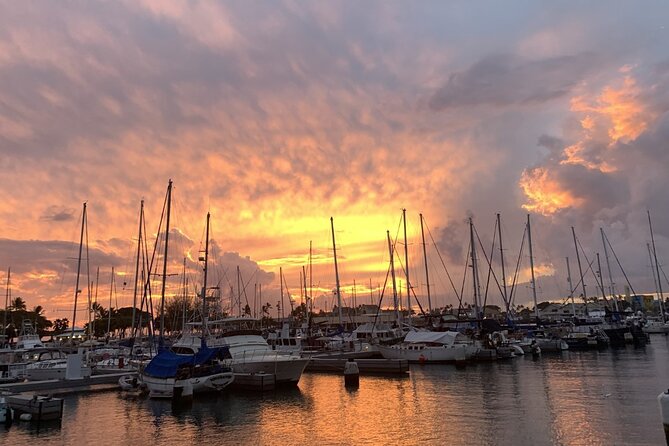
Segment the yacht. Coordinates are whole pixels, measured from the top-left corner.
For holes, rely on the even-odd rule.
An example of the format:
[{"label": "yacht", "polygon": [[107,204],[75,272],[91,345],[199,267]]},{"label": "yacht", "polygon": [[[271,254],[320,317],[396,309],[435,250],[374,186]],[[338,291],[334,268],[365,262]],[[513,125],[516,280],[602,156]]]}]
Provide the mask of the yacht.
[{"label": "yacht", "polygon": [[463,335],[458,332],[452,331],[442,332],[420,331],[408,332],[403,342],[388,346],[382,345],[378,345],[379,351],[384,358],[389,359],[405,359],[411,362],[419,363],[434,362],[456,362],[468,360],[474,357],[478,350],[474,343]]},{"label": "yacht", "polygon": [[[30,363],[25,366],[25,378],[30,381],[36,381],[64,379],[67,377],[68,355],[60,349],[41,349],[39,350],[32,350],[24,355],[24,360]],[[85,364],[80,362],[80,370],[72,372],[78,377],[91,377],[91,367]]]},{"label": "yacht", "polygon": [[[207,333],[206,340],[207,344],[213,347],[228,347],[231,358],[231,365],[234,373],[265,373],[275,375],[275,381],[277,385],[286,384],[297,385],[306,366],[309,362],[309,358],[302,358],[297,352],[282,352],[274,350],[262,336],[260,330],[254,328],[260,324],[260,319],[245,317],[231,317],[225,319],[207,322]],[[185,334],[171,347],[175,351],[197,351],[197,342],[193,335]],[[192,330],[198,328],[202,323],[195,322],[188,324]]]},{"label": "yacht", "polygon": [[22,325],[20,333],[17,339],[16,348],[18,350],[30,350],[45,347],[35,329],[33,325],[32,321],[26,319],[22,321]]},{"label": "yacht", "polygon": [[183,348],[177,349],[166,349],[158,353],[143,370],[141,376],[142,383],[147,387],[151,398],[173,398],[175,386],[181,381],[188,381],[192,388],[193,393],[199,393],[221,391],[232,383],[234,379],[234,375],[228,364],[229,354],[226,348],[209,348],[203,339],[196,338],[201,342],[197,350]]},{"label": "yacht", "polygon": [[643,326],[643,331],[648,334],[669,334],[669,322],[665,322],[659,318],[648,318]]},{"label": "yacht", "polygon": [[295,329],[291,329],[289,323],[284,323],[281,330],[270,331],[267,335],[267,342],[272,348],[274,350],[282,352],[292,352],[299,353],[303,350],[302,341],[305,338],[303,330],[299,328]]}]

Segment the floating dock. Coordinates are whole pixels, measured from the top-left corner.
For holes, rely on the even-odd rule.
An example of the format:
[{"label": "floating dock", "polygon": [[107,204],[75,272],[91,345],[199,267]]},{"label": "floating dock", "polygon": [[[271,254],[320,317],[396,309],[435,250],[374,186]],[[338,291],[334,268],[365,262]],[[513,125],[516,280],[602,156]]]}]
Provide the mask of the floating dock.
[{"label": "floating dock", "polygon": [[118,387],[118,381],[121,376],[136,374],[138,372],[129,372],[127,373],[121,373],[101,375],[94,375],[90,377],[68,380],[54,380],[18,382],[0,385],[0,392],[7,392],[16,393],[31,392],[66,393],[90,390],[93,387],[99,388],[104,387]]},{"label": "floating dock", "polygon": [[[386,374],[397,375],[406,375],[409,370],[409,364],[407,360],[401,359],[356,359],[360,374],[367,375]],[[343,373],[347,359],[336,359],[312,358],[306,368],[306,371],[315,372],[326,372]]]},{"label": "floating dock", "polygon": [[30,414],[30,419],[35,421],[58,420],[62,419],[64,399],[41,396],[24,394],[18,395],[10,395],[6,396],[7,403],[14,410],[16,419],[20,418],[22,414]]}]

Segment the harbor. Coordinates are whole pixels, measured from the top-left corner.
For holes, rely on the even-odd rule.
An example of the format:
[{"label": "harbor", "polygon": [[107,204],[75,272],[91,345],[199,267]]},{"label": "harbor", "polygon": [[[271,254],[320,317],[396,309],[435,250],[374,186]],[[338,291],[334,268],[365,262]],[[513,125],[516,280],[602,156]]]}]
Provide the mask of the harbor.
[{"label": "harbor", "polygon": [[490,1],[310,0],[128,0],[108,2],[0,2],[0,423],[1,446],[120,445],[265,445],[669,446],[669,25],[669,2]]},{"label": "harbor", "polygon": [[[342,374],[305,372],[298,386],[259,393],[236,390],[195,399],[188,408],[174,408],[169,401],[124,397],[119,390],[64,395],[64,413],[61,421],[41,424],[17,422],[1,434],[6,444],[74,444],[85,441],[115,444],[209,442],[224,438],[230,443],[271,445],[316,443],[326,445],[355,444],[438,444],[469,445],[524,444],[659,445],[665,440],[656,401],[658,392],[668,380],[669,338],[660,335],[644,348],[626,347],[618,350],[565,352],[536,359],[526,357],[492,363],[478,363],[459,370],[453,365],[412,365],[406,377],[362,375],[358,389],[345,388]],[[92,419],[105,421],[91,424]]]}]

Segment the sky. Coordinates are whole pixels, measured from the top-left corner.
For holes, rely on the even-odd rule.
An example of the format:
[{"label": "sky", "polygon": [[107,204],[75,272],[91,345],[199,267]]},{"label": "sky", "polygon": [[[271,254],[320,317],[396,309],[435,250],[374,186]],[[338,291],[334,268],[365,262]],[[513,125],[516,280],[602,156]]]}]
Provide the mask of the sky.
[{"label": "sky", "polygon": [[[262,284],[262,301],[276,306],[280,293],[279,267],[283,269],[289,292],[299,304],[300,275],[312,244],[313,292],[316,308],[331,308],[335,281],[330,217],[334,218],[338,265],[345,303],[377,301],[390,264],[386,232],[397,241],[396,268],[405,293],[402,209],[407,209],[409,280],[422,305],[426,306],[427,285],[419,213],[424,214],[427,259],[433,307],[471,300],[471,271],[463,280],[470,237],[467,219],[471,216],[482,244],[491,255],[496,214],[500,212],[508,285],[519,263],[515,304],[531,302],[527,241],[520,252],[527,214],[531,215],[538,300],[563,299],[568,293],[565,257],[569,256],[574,286],[579,280],[571,226],[578,238],[589,296],[596,292],[594,275],[587,267],[599,251],[605,268],[600,227],[609,239],[612,275],[619,294],[628,281],[636,293],[655,291],[647,247],[650,238],[646,210],[651,212],[659,262],[669,258],[669,87],[669,6],[662,1],[624,2],[278,1],[204,1],[134,0],[111,2],[0,2],[0,270],[11,268],[11,294],[44,307],[48,317],[69,317],[73,304],[82,203],[88,205],[89,271],[82,282],[91,282],[100,267],[98,300],[108,307],[111,267],[119,274],[112,307],[131,304],[139,201],[145,199],[147,231],[155,239],[168,180],[174,181],[167,295],[178,294],[184,256],[193,288],[202,280],[197,251],[203,250],[206,213],[211,212],[212,260],[210,282],[226,291],[237,283],[237,265],[251,303],[255,284]],[[501,304],[499,286],[490,285],[488,303]],[[494,277],[501,281],[498,242],[495,238]],[[487,265],[480,252],[482,281],[487,282]],[[387,290],[382,306],[392,305]]]}]

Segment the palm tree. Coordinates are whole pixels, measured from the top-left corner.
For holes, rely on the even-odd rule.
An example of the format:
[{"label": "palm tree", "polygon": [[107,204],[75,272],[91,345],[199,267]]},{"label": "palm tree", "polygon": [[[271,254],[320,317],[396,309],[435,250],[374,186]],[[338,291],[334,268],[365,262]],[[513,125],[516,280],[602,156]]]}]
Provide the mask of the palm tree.
[{"label": "palm tree", "polygon": [[26,304],[24,300],[20,297],[16,297],[16,298],[12,300],[11,308],[16,311],[26,310]]},{"label": "palm tree", "polygon": [[42,306],[40,305],[38,305],[34,307],[32,311],[35,315],[36,316],[41,316],[44,314],[42,314],[44,310]]}]

